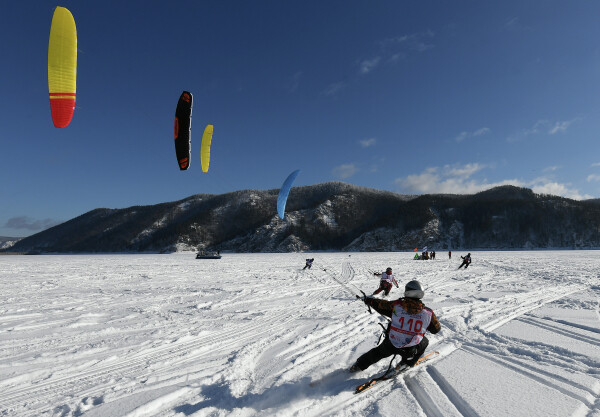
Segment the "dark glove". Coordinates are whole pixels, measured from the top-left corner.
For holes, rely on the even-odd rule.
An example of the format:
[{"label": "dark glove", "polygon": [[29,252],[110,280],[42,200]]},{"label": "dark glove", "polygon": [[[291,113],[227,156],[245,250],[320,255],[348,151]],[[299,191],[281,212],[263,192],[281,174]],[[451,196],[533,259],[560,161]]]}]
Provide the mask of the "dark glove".
[{"label": "dark glove", "polygon": [[363,295],[362,296],[356,295],[356,298],[361,300],[362,301],[366,304],[368,304],[368,301],[369,299],[366,294],[362,291],[361,291]]}]

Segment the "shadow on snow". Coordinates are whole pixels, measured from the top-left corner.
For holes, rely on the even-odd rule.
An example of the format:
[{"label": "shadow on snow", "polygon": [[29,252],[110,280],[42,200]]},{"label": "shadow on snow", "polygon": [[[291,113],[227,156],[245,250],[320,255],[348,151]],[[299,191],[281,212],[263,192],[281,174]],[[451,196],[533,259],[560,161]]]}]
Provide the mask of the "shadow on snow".
[{"label": "shadow on snow", "polygon": [[213,407],[222,410],[233,411],[234,409],[251,408],[257,411],[262,411],[279,408],[283,406],[287,407],[294,402],[305,399],[317,400],[338,395],[345,391],[353,392],[356,386],[364,382],[367,378],[353,379],[345,379],[351,375],[338,369],[333,371],[316,381],[318,385],[310,387],[311,379],[307,377],[302,378],[298,381],[290,382],[274,387],[268,388],[261,393],[247,393],[239,397],[233,396],[229,385],[226,381],[202,387],[202,393],[204,400],[194,404],[184,404],[177,407],[173,411],[187,415],[192,415],[200,410]]}]

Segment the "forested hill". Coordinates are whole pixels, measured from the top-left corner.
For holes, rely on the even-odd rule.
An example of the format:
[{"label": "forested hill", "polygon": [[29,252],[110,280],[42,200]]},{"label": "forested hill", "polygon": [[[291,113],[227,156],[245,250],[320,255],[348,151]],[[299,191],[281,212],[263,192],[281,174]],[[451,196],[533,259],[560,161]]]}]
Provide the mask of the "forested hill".
[{"label": "forested hill", "polygon": [[460,249],[573,248],[600,248],[600,205],[597,200],[579,201],[555,196],[534,194],[531,190],[512,186],[502,186],[472,195],[434,195],[408,196],[336,182],[293,188],[287,203],[285,220],[280,220],[276,213],[277,190],[246,190],[218,195],[198,194],[179,201],[147,206],[136,206],[123,209],[96,209],[42,232],[18,241],[8,251],[44,253],[136,252],[140,251],[169,252],[202,248],[238,252],[278,252],[324,250],[349,251],[394,251],[428,247],[435,250]]}]

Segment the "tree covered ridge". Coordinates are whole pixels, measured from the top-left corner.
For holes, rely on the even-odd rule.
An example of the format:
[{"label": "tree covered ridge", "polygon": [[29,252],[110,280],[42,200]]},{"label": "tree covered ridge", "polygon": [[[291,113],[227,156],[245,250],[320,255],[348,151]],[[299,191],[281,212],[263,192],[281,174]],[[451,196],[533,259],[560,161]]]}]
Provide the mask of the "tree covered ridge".
[{"label": "tree covered ridge", "polygon": [[472,195],[433,194],[410,196],[337,182],[292,188],[287,204],[285,221],[278,218],[275,208],[278,190],[244,190],[218,195],[198,194],[179,201],[120,209],[96,209],[47,230],[21,240],[7,250],[19,252],[70,252],[74,253],[107,252],[170,252],[180,250],[193,250],[198,247],[222,251],[245,252],[280,252],[318,250],[396,251],[425,246],[438,250],[468,248],[495,249],[539,248],[600,248],[600,204],[593,200],[578,201],[556,196],[536,194],[531,190],[512,186],[498,187]]}]

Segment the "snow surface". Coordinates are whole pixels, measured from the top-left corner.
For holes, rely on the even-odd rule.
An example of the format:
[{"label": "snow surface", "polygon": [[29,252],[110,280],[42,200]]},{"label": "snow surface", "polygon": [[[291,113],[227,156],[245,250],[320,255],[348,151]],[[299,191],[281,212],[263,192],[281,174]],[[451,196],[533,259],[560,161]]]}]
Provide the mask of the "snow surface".
[{"label": "snow surface", "polygon": [[[536,416],[577,416],[600,417],[600,251],[530,251],[526,252],[473,252],[473,265],[457,271],[460,259],[458,252],[451,261],[440,251],[434,261],[412,261],[413,253],[352,253],[224,254],[222,260],[196,260],[193,253],[162,255],[53,255],[0,257],[0,416],[328,416]],[[430,337],[429,349],[441,352],[435,359],[394,380],[384,382],[357,396],[354,387],[388,368],[387,358],[363,372],[351,375],[345,371],[359,355],[375,346],[384,319],[371,313],[353,296],[360,288],[369,294],[378,287],[378,278],[372,273],[384,270],[391,265],[401,285],[416,277],[426,286],[425,303],[436,312],[444,329]],[[312,270],[301,270],[307,257],[316,258]],[[402,294],[394,287],[390,299]]]}]

